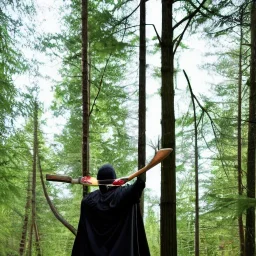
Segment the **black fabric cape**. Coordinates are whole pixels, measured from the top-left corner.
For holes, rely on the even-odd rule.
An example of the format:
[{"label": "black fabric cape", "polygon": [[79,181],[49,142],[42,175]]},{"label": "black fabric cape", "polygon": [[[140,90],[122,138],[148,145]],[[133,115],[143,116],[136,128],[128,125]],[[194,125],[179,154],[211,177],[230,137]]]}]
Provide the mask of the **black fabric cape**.
[{"label": "black fabric cape", "polygon": [[92,192],[82,200],[80,217],[77,235],[75,239],[72,252],[72,256],[149,256],[150,254],[139,206],[139,200],[146,183],[138,178],[135,184],[111,188],[105,193],[103,193],[99,190]]}]

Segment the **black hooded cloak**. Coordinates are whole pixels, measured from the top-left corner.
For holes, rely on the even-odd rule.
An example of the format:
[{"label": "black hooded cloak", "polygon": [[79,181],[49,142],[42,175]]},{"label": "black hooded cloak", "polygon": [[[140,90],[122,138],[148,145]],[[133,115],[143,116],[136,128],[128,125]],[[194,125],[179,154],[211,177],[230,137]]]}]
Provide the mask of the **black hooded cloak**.
[{"label": "black hooded cloak", "polygon": [[100,186],[100,190],[93,191],[83,199],[81,203],[81,211],[77,234],[73,245],[72,256],[149,256],[150,254],[139,206],[139,200],[146,183],[138,177],[135,184],[118,187],[112,187]]}]

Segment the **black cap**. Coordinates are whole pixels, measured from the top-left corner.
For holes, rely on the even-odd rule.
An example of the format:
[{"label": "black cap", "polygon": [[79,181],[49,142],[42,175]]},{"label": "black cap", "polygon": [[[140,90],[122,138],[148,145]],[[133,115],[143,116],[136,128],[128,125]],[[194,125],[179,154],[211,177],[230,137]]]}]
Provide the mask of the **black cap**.
[{"label": "black cap", "polygon": [[104,164],[104,165],[100,167],[98,171],[97,178],[98,180],[115,179],[116,179],[116,174],[114,169],[112,165],[108,164]]}]

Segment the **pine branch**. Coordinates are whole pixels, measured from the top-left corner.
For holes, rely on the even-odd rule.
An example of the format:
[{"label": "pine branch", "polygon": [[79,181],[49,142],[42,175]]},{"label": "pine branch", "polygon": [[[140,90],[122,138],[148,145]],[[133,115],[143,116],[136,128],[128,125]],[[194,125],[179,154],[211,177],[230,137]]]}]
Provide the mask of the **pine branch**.
[{"label": "pine branch", "polygon": [[[221,156],[221,153],[222,155],[221,151],[220,147],[219,147],[217,142],[218,140],[216,132],[216,126],[212,118],[208,112],[201,104],[197,98],[194,94],[195,93],[191,92],[192,96],[196,101],[199,106],[203,112],[204,113],[206,114],[210,121],[214,135],[214,136],[216,140],[216,146]],[[190,85],[190,82],[188,77],[184,69],[183,72],[189,85]],[[221,159],[222,166],[225,173],[228,178],[228,175],[225,169],[225,166],[222,160]]]}]

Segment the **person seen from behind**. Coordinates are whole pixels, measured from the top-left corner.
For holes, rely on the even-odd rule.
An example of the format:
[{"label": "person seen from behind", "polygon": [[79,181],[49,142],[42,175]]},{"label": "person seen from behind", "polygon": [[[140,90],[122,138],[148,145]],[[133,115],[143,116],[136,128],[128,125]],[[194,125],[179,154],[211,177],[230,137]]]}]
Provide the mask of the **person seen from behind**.
[{"label": "person seen from behind", "polygon": [[[84,197],[81,203],[80,217],[77,234],[73,245],[72,256],[150,256],[150,253],[146,236],[144,225],[139,206],[140,198],[145,187],[145,180],[139,175],[133,184],[128,184],[124,186],[115,186],[99,185],[99,189],[90,193]],[[99,168],[97,176],[98,180],[116,179],[116,173],[112,165],[106,164]]]}]

